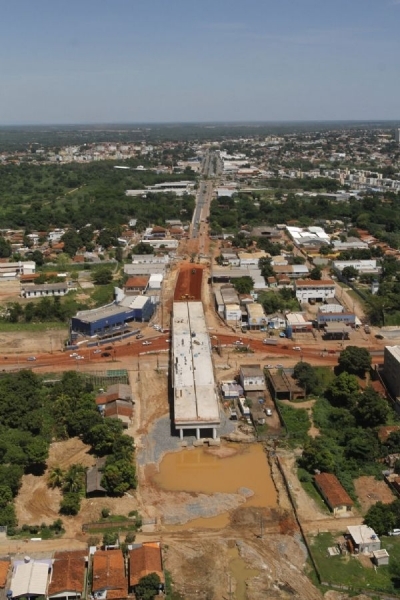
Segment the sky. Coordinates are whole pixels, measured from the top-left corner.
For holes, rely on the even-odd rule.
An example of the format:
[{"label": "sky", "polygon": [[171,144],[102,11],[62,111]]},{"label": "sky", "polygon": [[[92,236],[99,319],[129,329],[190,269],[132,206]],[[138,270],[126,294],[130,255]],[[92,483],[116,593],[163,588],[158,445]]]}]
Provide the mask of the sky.
[{"label": "sky", "polygon": [[400,120],[400,0],[46,0],[3,0],[0,15],[0,125],[33,124],[252,121],[334,120]]}]

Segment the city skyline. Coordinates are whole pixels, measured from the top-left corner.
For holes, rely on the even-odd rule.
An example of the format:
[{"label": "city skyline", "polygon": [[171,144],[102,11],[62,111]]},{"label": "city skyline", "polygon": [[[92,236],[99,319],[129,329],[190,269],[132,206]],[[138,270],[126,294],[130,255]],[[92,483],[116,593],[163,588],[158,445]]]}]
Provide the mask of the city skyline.
[{"label": "city skyline", "polygon": [[270,0],[250,0],[244,5],[236,0],[213,3],[208,0],[191,6],[181,0],[168,4],[155,0],[139,6],[125,0],[99,4],[89,0],[82,5],[75,0],[60,6],[44,0],[33,5],[25,0],[19,0],[4,7],[0,25],[2,88],[0,95],[0,125],[99,123],[310,121],[359,120],[398,120],[398,98],[400,91],[398,76],[400,51],[397,30],[400,1],[355,0],[349,5],[343,0],[328,4],[313,0],[284,0],[277,5]]}]

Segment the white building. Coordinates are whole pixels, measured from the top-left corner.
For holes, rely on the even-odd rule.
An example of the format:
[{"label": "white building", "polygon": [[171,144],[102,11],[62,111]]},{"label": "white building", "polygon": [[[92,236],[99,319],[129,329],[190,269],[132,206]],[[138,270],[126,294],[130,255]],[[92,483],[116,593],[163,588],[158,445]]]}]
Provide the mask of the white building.
[{"label": "white building", "polygon": [[239,325],[241,324],[242,316],[241,309],[239,304],[225,304],[224,309],[224,317],[227,322],[230,322],[236,324],[234,325]]},{"label": "white building", "polygon": [[323,301],[333,299],[335,296],[335,283],[331,280],[299,280],[301,279],[295,281],[295,291],[297,300],[301,303],[305,303],[310,300],[319,301]]},{"label": "white building", "polygon": [[262,305],[257,303],[251,303],[246,305],[246,308],[248,316],[248,321],[249,329],[253,330],[255,329],[259,329],[266,326],[267,321]]},{"label": "white building", "polygon": [[76,287],[69,287],[67,282],[62,283],[48,284],[27,284],[21,286],[21,291],[20,295],[25,298],[37,298],[42,297],[63,296],[67,294],[70,290],[76,290]]},{"label": "white building", "polygon": [[241,252],[237,254],[240,260],[240,266],[241,268],[253,266],[258,268],[259,260],[268,256],[263,250],[258,252],[251,253]]},{"label": "white building", "polygon": [[149,280],[148,285],[148,289],[153,290],[160,290],[162,286],[163,278],[163,274],[151,274]]},{"label": "white building", "polygon": [[245,392],[258,391],[264,391],[266,387],[265,378],[260,365],[246,365],[240,367],[239,376],[239,381]]},{"label": "white building", "polygon": [[377,266],[377,259],[371,259],[369,260],[353,260],[333,261],[333,267],[339,271],[342,272],[343,269],[347,267],[352,267],[360,273],[378,273],[381,271],[381,267]]},{"label": "white building", "polygon": [[36,263],[33,261],[20,261],[16,262],[10,262],[0,263],[0,278],[13,278],[17,277],[21,275],[30,275],[35,273],[36,267]]}]

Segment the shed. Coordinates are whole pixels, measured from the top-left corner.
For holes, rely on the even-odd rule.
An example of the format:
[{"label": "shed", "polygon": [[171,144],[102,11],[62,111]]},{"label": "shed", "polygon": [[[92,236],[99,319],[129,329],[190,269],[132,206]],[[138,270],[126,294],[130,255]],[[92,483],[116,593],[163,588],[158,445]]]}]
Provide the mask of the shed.
[{"label": "shed", "polygon": [[386,549],[379,549],[381,550],[373,551],[372,554],[372,560],[375,564],[376,566],[387,565],[389,564],[389,555]]},{"label": "shed", "polygon": [[317,487],[324,499],[335,516],[339,516],[351,512],[354,503],[335,475],[330,473],[321,473],[316,475],[314,479],[316,487]]},{"label": "shed", "polygon": [[364,553],[371,553],[381,549],[381,542],[374,530],[366,525],[361,525],[357,526],[348,526],[347,528],[350,544],[353,548],[355,552]]},{"label": "shed", "polygon": [[264,375],[260,365],[245,365],[240,367],[239,377],[241,385],[245,391],[263,391],[266,389],[266,385]]},{"label": "shed", "polygon": [[105,458],[97,459],[96,464],[88,469],[86,473],[86,495],[99,496],[106,495],[106,490],[101,484],[102,474],[101,470],[104,468],[106,460]]}]

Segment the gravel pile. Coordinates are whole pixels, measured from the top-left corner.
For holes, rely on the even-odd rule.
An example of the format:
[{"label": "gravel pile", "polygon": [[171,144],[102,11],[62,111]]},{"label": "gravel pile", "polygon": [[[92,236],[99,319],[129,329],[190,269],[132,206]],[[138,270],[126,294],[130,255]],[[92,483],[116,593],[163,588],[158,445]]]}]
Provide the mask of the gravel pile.
[{"label": "gravel pile", "polygon": [[[172,452],[181,448],[181,441],[178,432],[173,431],[170,416],[166,415],[155,422],[149,433],[142,438],[142,446],[137,452],[137,460],[139,465],[143,466],[150,463],[158,463],[166,452]],[[228,419],[226,415],[221,410],[221,426],[218,433],[222,436],[230,434],[235,430],[236,424]],[[190,447],[196,439],[195,436],[189,436],[185,433],[184,440]]]}]

